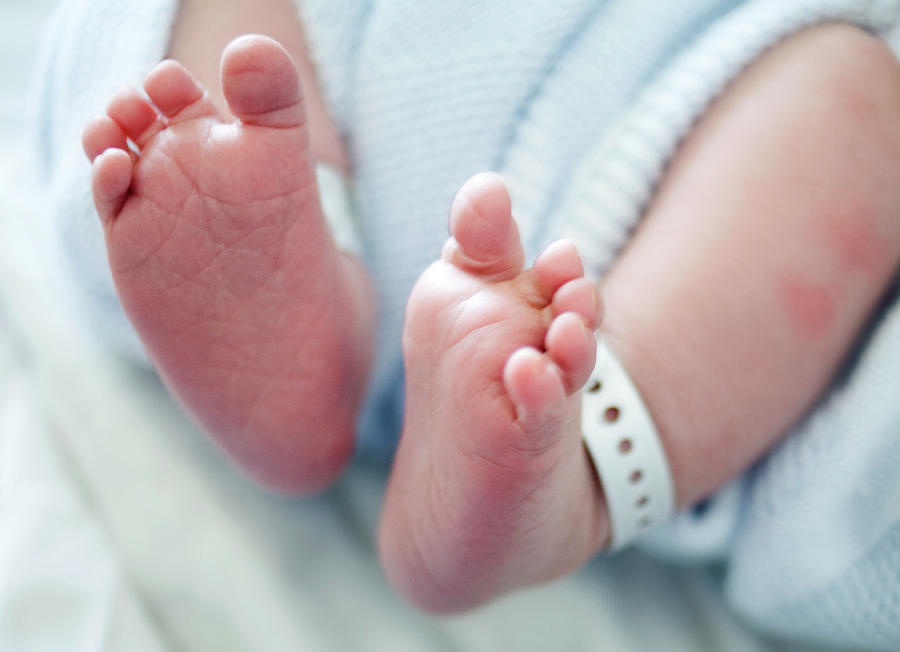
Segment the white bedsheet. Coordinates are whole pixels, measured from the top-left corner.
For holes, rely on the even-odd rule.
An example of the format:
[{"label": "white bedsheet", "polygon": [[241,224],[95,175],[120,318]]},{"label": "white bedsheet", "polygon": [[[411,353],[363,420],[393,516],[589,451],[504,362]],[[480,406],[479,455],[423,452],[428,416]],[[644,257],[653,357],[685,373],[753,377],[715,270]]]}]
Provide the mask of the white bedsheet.
[{"label": "white bedsheet", "polygon": [[0,458],[0,650],[4,651],[317,650],[754,650],[779,649],[744,629],[721,603],[714,572],[666,567],[635,552],[592,563],[580,573],[547,586],[512,595],[471,614],[441,619],[416,613],[393,594],[378,566],[372,542],[384,481],[382,469],[354,468],[333,490],[310,500],[285,500],[262,493],[231,468],[171,402],[155,378],[122,363],[85,329],[61,288],[51,239],[38,230],[39,193],[28,184],[22,165],[25,151],[24,85],[36,38],[52,0],[0,7],[0,108]]}]

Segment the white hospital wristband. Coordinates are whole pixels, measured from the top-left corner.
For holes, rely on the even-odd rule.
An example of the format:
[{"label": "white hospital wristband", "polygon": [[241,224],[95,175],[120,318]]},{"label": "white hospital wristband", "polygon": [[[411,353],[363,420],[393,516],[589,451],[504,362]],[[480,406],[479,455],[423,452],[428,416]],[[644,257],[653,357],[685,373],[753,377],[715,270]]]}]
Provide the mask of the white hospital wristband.
[{"label": "white hospital wristband", "polygon": [[653,526],[669,519],[674,509],[674,493],[669,465],[654,424],[637,390],[622,366],[599,337],[595,368],[582,394],[582,424],[583,438],[604,491],[611,525],[611,537],[607,550],[619,550]]}]

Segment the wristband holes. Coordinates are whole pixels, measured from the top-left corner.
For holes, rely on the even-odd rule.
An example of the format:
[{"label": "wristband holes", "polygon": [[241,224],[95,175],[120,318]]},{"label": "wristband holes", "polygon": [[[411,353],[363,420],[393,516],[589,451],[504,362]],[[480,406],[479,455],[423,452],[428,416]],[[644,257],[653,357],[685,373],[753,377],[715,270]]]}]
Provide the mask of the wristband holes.
[{"label": "wristband holes", "polygon": [[636,470],[631,473],[630,477],[630,481],[632,484],[636,484],[642,480],[643,474],[641,470]]},{"label": "wristband holes", "polygon": [[621,454],[627,454],[632,450],[633,446],[631,439],[627,438],[623,438],[618,445],[618,449]]},{"label": "wristband holes", "polygon": [[596,393],[600,391],[602,387],[602,383],[598,380],[594,380],[585,390],[590,393]]},{"label": "wristband holes", "polygon": [[620,409],[614,406],[610,406],[604,413],[604,418],[607,422],[612,423],[618,420],[620,413]]},{"label": "wristband holes", "polygon": [[639,498],[636,502],[636,506],[637,508],[641,508],[645,506],[649,503],[649,497],[645,495]]},{"label": "wristband holes", "polygon": [[642,529],[644,529],[650,526],[652,522],[652,520],[648,517],[644,517],[638,522],[638,526]]}]

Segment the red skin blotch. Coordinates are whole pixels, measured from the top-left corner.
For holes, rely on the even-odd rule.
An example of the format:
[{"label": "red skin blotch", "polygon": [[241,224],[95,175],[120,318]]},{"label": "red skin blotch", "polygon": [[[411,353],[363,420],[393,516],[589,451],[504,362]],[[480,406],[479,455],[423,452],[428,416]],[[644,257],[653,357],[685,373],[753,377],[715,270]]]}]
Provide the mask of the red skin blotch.
[{"label": "red skin blotch", "polygon": [[800,273],[788,272],[780,276],[777,282],[779,299],[787,314],[790,323],[800,336],[819,338],[829,334],[835,322],[835,305],[831,294],[826,287],[807,281]]},{"label": "red skin blotch", "polygon": [[862,210],[856,214],[846,214],[834,217],[825,221],[823,226],[825,239],[844,267],[849,270],[876,273],[883,268],[886,255],[883,242],[874,226],[873,221],[865,216]]}]

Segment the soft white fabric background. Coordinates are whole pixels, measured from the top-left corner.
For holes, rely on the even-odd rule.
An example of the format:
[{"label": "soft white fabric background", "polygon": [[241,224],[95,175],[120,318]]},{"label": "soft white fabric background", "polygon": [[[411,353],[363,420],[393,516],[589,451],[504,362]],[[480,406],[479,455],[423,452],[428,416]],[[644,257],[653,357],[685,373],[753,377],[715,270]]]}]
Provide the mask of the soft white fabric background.
[{"label": "soft white fabric background", "polygon": [[155,379],[123,364],[86,330],[60,290],[51,241],[38,231],[41,196],[28,180],[26,85],[41,28],[54,2],[43,0],[0,6],[0,650],[156,651],[161,650],[583,650],[781,650],[749,633],[723,608],[712,572],[667,568],[634,552],[592,564],[579,574],[542,588],[513,595],[472,614],[449,619],[428,618],[408,608],[390,591],[378,567],[372,543],[383,484],[382,471],[357,467],[332,491],[313,499],[292,502],[263,494],[234,472],[173,405]]}]

